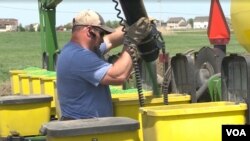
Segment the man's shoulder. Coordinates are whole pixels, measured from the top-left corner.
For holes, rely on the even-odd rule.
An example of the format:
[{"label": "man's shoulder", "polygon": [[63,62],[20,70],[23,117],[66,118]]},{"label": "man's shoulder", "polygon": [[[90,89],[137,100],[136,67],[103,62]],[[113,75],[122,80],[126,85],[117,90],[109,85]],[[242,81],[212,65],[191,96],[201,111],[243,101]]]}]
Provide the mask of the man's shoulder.
[{"label": "man's shoulder", "polygon": [[77,48],[80,48],[80,44],[79,46],[78,44],[71,41],[70,41],[64,45],[64,48],[70,48],[68,47],[75,48],[73,47]]},{"label": "man's shoulder", "polygon": [[66,43],[62,49],[62,51],[67,52],[73,51],[76,50],[74,51],[84,50],[84,48],[83,48],[79,45],[75,43],[71,42],[68,42],[67,45]]}]

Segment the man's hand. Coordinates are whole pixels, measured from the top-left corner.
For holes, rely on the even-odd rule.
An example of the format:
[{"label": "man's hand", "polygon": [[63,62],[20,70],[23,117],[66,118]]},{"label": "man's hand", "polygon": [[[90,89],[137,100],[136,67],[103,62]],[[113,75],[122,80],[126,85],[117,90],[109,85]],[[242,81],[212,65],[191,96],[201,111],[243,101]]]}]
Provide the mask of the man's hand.
[{"label": "man's hand", "polygon": [[148,36],[151,31],[152,28],[150,20],[147,18],[143,17],[139,19],[139,20],[129,27],[126,27],[126,32],[125,36],[124,43],[126,46],[135,46],[139,45],[144,38]]}]

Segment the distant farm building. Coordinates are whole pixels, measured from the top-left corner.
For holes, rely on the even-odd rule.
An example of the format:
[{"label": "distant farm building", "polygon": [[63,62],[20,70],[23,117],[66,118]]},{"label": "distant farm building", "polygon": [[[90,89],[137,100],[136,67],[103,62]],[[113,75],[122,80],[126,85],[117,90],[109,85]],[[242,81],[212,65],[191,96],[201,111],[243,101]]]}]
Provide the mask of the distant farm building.
[{"label": "distant farm building", "polygon": [[167,27],[167,29],[190,29],[191,27],[191,25],[187,23],[188,22],[184,19],[186,18],[180,17],[171,17],[171,19],[170,17],[166,23]]},{"label": "distant farm building", "polygon": [[26,31],[33,31],[37,32],[39,30],[39,26],[41,26],[37,23],[31,23],[33,24],[26,25],[25,28]]},{"label": "distant farm building", "polygon": [[193,28],[196,29],[207,29],[208,28],[208,24],[209,18],[208,16],[198,16],[200,17],[195,17],[193,23]]},{"label": "distant farm building", "polygon": [[17,19],[9,18],[3,18],[1,19],[0,20],[0,32],[6,32],[17,31],[18,24],[18,20]]}]

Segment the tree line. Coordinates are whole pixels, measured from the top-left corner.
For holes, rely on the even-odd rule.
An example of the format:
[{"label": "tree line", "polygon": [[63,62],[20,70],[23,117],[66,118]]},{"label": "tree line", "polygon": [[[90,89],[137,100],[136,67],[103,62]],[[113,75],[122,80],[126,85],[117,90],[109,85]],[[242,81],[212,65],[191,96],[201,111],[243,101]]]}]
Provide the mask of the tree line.
[{"label": "tree line", "polygon": [[[35,32],[36,30],[33,24],[30,24],[24,27],[22,24],[19,24],[17,27],[17,31],[20,32]],[[66,29],[66,31],[70,31],[72,28],[72,23],[67,23],[67,24],[56,27],[56,30]],[[110,21],[110,20],[106,22],[106,25],[110,27],[115,28],[119,26],[120,25],[118,21]],[[41,31],[40,30],[40,23],[38,26],[37,32]]]}]

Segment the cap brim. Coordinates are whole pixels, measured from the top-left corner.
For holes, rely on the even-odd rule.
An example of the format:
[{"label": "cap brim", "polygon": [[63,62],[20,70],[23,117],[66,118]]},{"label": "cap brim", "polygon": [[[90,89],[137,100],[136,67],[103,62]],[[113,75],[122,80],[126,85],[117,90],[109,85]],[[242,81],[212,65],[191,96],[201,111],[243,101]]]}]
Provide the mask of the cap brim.
[{"label": "cap brim", "polygon": [[115,30],[107,26],[103,25],[98,27],[100,27],[100,28],[104,30],[107,34],[109,34],[115,31]]}]

